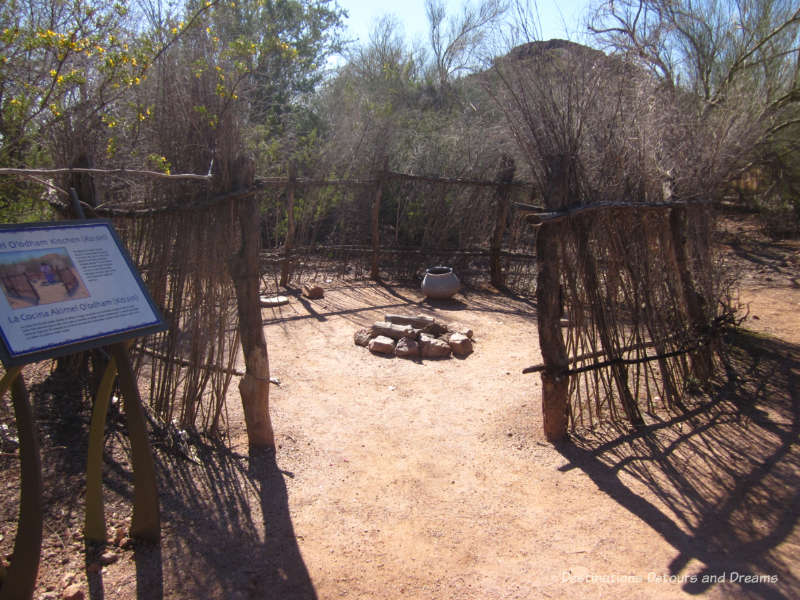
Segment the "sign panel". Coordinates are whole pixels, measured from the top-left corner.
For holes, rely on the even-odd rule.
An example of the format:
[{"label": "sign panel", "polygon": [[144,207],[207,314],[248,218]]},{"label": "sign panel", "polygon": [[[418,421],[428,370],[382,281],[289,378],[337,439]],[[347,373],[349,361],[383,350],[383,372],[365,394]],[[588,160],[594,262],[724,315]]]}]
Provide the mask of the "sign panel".
[{"label": "sign panel", "polygon": [[0,336],[3,340],[0,355],[4,364],[22,364],[79,351],[149,334],[167,328],[110,222],[103,220],[62,222],[0,226]]}]

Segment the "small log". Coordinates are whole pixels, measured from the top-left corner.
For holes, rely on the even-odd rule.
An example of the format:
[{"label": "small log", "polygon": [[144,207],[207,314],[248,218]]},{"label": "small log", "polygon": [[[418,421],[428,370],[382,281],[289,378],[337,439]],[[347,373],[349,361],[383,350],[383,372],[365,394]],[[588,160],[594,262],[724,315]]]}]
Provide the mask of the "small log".
[{"label": "small log", "polygon": [[385,314],[384,318],[385,322],[400,325],[409,325],[417,329],[423,329],[435,323],[435,319],[433,317],[429,317],[422,315],[413,316],[390,314]]},{"label": "small log", "polygon": [[372,335],[375,336],[383,335],[392,339],[397,340],[404,337],[408,337],[412,338],[416,337],[414,329],[410,326],[406,325],[398,325],[387,322],[377,322],[372,325],[371,330]]}]

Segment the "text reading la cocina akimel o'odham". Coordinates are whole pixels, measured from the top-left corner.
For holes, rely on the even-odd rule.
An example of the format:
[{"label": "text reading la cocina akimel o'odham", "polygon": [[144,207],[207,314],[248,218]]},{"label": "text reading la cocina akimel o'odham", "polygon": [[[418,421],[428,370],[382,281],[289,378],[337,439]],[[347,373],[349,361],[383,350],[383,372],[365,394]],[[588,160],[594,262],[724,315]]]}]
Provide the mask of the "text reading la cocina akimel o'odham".
[{"label": "text reading la cocina akimel o'odham", "polygon": [[7,317],[9,323],[15,323],[29,321],[56,316],[60,316],[112,306],[125,304],[138,301],[140,298],[138,294],[134,294],[126,297],[118,297],[102,301],[98,301],[80,304],[68,307],[54,307],[48,310],[44,310],[20,315],[14,315]]}]

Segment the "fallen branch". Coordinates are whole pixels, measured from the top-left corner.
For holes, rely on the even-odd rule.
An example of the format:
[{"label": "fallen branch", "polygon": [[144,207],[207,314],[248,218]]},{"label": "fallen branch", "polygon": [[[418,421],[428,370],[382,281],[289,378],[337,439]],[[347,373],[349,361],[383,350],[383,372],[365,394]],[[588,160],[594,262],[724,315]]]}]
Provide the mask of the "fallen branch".
[{"label": "fallen branch", "polygon": [[[177,364],[181,366],[191,367],[197,365],[186,359],[178,357],[172,357],[148,347],[141,345],[136,345],[135,349],[145,354],[162,361],[173,364]],[[214,365],[205,364],[200,366],[202,368],[235,376],[243,377],[245,372],[237,369],[221,367]],[[275,385],[280,385],[280,380],[276,377],[270,377],[269,382]]]},{"label": "fallen branch", "polygon": [[708,199],[699,199],[695,200],[651,202],[630,202],[626,201],[610,202],[599,202],[587,205],[578,205],[555,211],[540,212],[532,210],[536,207],[519,203],[515,203],[518,212],[526,215],[526,219],[530,224],[539,225],[548,222],[554,222],[581,214],[600,210],[615,209],[651,209],[681,207],[689,205],[697,205],[712,204]]}]

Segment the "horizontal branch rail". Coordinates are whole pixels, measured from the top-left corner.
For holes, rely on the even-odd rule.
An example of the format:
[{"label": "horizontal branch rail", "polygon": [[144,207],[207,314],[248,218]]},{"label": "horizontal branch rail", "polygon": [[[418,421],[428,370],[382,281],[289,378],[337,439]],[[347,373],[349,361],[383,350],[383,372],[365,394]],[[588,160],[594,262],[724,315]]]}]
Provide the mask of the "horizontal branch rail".
[{"label": "horizontal branch rail", "polygon": [[[594,363],[580,367],[569,369],[560,373],[561,376],[569,376],[612,366],[617,365],[623,365],[627,366],[675,357],[692,352],[696,350],[703,345],[703,342],[698,342],[687,348],[682,348],[662,354],[652,355],[635,358],[628,358],[616,357],[603,361]],[[545,364],[540,364],[523,369],[522,373],[527,374],[545,371]],[[624,348],[619,352],[627,352],[638,349],[644,349],[655,346],[654,341],[646,344]],[[602,352],[590,355],[580,356],[569,360],[574,364],[595,356],[602,355]]]},{"label": "horizontal branch rail", "polygon": [[[268,188],[285,187],[290,184],[289,176],[257,177],[249,188],[235,193],[217,196],[198,202],[193,202],[179,205],[171,204],[143,207],[121,206],[100,206],[93,208],[97,215],[112,217],[145,217],[163,213],[189,211],[211,207],[219,203],[251,197]],[[51,177],[62,175],[81,174],[100,176],[139,176],[174,181],[194,181],[202,183],[210,183],[214,179],[211,173],[205,175],[189,173],[171,174],[156,171],[121,168],[117,169],[77,168],[46,169],[30,168],[0,168],[0,176]],[[501,185],[507,186],[533,188],[534,184],[522,181],[501,182],[493,180],[454,178],[387,171],[382,175],[391,179],[423,182],[437,184],[495,188]],[[381,178],[377,176],[373,178],[322,179],[298,177],[292,180],[292,184],[298,186],[366,186],[377,185]],[[64,210],[67,206],[51,200],[51,205],[58,210]],[[46,180],[38,183],[52,187]],[[524,209],[533,208],[528,205],[518,205]]]},{"label": "horizontal branch rail", "polygon": [[108,175],[117,175],[140,176],[173,180],[190,180],[206,182],[212,181],[212,175],[186,174],[170,174],[156,171],[144,170],[118,169],[76,168],[37,169],[19,168],[0,168],[0,175],[15,176],[51,176],[75,174]]},{"label": "horizontal branch rail", "polygon": [[[238,369],[222,367],[216,365],[208,364],[197,365],[187,359],[175,356],[170,356],[141,344],[137,344],[134,349],[139,351],[160,361],[187,367],[199,367],[207,370],[234,376],[244,377],[245,372]],[[279,385],[279,380],[275,377],[270,377],[270,384]]]},{"label": "horizontal branch rail", "polygon": [[[410,254],[419,255],[442,254],[462,256],[479,256],[488,257],[491,251],[487,249],[475,249],[469,250],[465,249],[419,248],[389,248],[381,248],[381,254]],[[373,251],[370,247],[362,245],[331,245],[329,246],[307,246],[294,249],[287,256],[296,257],[312,253],[319,253],[340,251],[356,253],[369,253]],[[280,249],[261,251],[261,261],[282,261],[287,255]],[[517,260],[536,260],[535,254],[502,250],[501,256]]]},{"label": "horizontal branch rail", "polygon": [[711,204],[711,200],[703,199],[691,200],[648,202],[629,202],[625,201],[613,202],[598,202],[592,204],[571,206],[561,210],[540,212],[533,209],[537,208],[521,203],[514,203],[519,213],[525,214],[529,223],[537,225],[547,222],[554,222],[585,213],[599,210],[620,209],[651,209],[681,207],[692,205],[700,205]]},{"label": "horizontal branch rail", "polygon": [[532,183],[520,181],[502,182],[495,180],[467,179],[468,178],[449,178],[437,176],[419,175],[409,174],[390,171],[386,174],[388,178],[407,180],[423,181],[428,183],[458,185],[463,185],[483,187],[513,186],[520,187],[533,187]]}]

